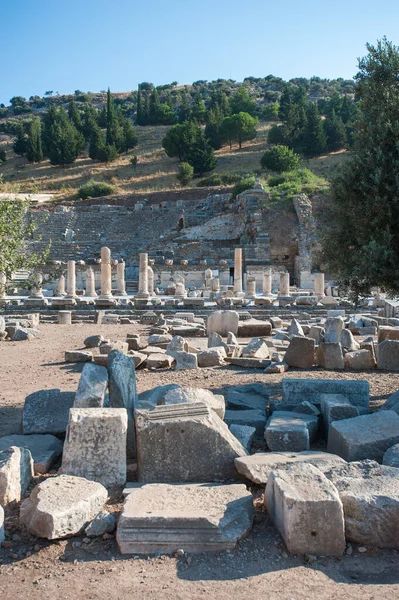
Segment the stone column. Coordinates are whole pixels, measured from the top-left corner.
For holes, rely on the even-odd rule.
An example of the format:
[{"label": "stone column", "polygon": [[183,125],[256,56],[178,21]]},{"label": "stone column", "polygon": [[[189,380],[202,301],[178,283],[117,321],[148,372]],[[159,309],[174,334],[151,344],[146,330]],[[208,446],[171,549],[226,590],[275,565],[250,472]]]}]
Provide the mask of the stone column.
[{"label": "stone column", "polygon": [[324,273],[315,273],[314,276],[314,293],[316,296],[323,297],[325,296],[325,280]]},{"label": "stone column", "polygon": [[126,262],[122,261],[117,263],[117,295],[120,296],[126,296],[125,271],[125,263]]},{"label": "stone column", "polygon": [[289,296],[290,288],[290,278],[289,273],[285,272],[280,274],[280,288],[279,295],[282,296]]},{"label": "stone column", "polygon": [[234,259],[234,293],[242,293],[242,248],[235,248]]},{"label": "stone column", "polygon": [[266,296],[271,296],[272,294],[272,273],[271,269],[266,269],[263,273],[263,294]]},{"label": "stone column", "polygon": [[211,290],[214,292],[220,292],[220,279],[217,277],[216,277],[211,280]]},{"label": "stone column", "polygon": [[248,298],[255,298],[256,296],[256,278],[252,277],[247,277],[246,284],[246,290],[245,297]]},{"label": "stone column", "polygon": [[7,282],[6,276],[4,272],[1,272],[0,275],[0,298],[4,298],[6,294],[6,280]]},{"label": "stone column", "polygon": [[112,278],[111,255],[111,250],[107,247],[102,247],[101,252],[101,299],[113,299],[112,292]]},{"label": "stone column", "polygon": [[54,291],[54,295],[56,296],[60,296],[62,297],[66,295],[65,286],[65,276],[63,275],[61,275],[59,279],[56,287]]},{"label": "stone column", "polygon": [[148,285],[148,290],[150,297],[153,297],[155,295],[154,286],[154,273],[152,268],[149,264],[147,271]]},{"label": "stone column", "polygon": [[148,253],[139,253],[139,287],[138,292],[136,297],[140,299],[146,299],[148,300],[150,296],[148,290]]},{"label": "stone column", "polygon": [[59,311],[57,314],[57,320],[58,324],[63,325],[71,325],[72,323],[72,312],[70,311]]},{"label": "stone column", "polygon": [[210,269],[206,269],[205,274],[205,288],[207,289],[211,289],[211,284],[213,275],[212,274],[212,270]]},{"label": "stone column", "polygon": [[91,297],[97,297],[97,294],[95,288],[95,275],[93,270],[90,266],[86,271],[86,296]]},{"label": "stone column", "polygon": [[70,298],[75,298],[76,296],[76,282],[75,261],[70,259],[67,263],[67,296]]}]

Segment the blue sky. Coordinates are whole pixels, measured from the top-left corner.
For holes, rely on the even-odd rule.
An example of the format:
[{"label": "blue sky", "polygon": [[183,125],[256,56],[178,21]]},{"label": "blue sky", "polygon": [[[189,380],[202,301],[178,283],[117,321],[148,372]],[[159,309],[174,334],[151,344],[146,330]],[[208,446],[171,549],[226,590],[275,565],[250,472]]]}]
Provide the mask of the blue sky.
[{"label": "blue sky", "polygon": [[13,95],[42,95],[48,90],[70,93],[77,89],[94,92],[110,87],[114,91],[127,91],[136,88],[138,82],[150,81],[158,85],[176,80],[180,83],[190,83],[199,79],[232,78],[240,82],[245,76],[265,76],[270,73],[288,79],[296,76],[351,77],[356,73],[357,58],[366,54],[365,43],[375,41],[385,35],[395,43],[399,43],[399,0],[317,0],[66,0],[12,0],[3,4],[0,13],[0,102],[7,103]]}]

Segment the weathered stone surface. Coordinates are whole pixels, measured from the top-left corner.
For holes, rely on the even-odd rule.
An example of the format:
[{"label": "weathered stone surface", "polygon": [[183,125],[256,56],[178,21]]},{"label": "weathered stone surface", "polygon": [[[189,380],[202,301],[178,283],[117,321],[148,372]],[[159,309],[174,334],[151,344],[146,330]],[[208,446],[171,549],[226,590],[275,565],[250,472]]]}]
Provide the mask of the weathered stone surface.
[{"label": "weathered stone surface", "polygon": [[235,333],[240,337],[264,337],[272,335],[272,327],[270,321],[263,321],[251,318],[244,321],[240,321],[238,327],[238,331]]},{"label": "weathered stone surface", "polygon": [[103,335],[99,334],[100,335],[94,335],[87,337],[84,341],[84,346],[87,348],[94,348],[98,347],[104,342],[104,338]]},{"label": "weathered stone surface", "polygon": [[228,346],[223,340],[222,336],[219,334],[215,332],[211,332],[208,337],[208,348],[212,348],[216,347],[218,348],[223,347],[227,351]]},{"label": "weathered stone surface", "polygon": [[269,389],[264,385],[259,383],[257,384],[248,384],[240,386],[232,386],[227,389],[227,407],[230,409],[240,410],[247,409],[259,409],[265,413],[267,403],[269,399]]},{"label": "weathered stone surface", "polygon": [[85,535],[89,537],[95,537],[104,535],[106,533],[111,533],[115,530],[117,522],[116,517],[111,513],[105,510],[103,510],[97,515],[85,529]]},{"label": "weathered stone surface", "polygon": [[235,466],[239,473],[243,475],[256,484],[266,484],[272,471],[285,468],[289,465],[296,463],[310,463],[322,471],[330,470],[336,466],[346,465],[346,461],[336,455],[325,452],[315,451],[302,451],[300,452],[258,452],[252,455],[235,459]]},{"label": "weathered stone surface", "polygon": [[78,534],[88,522],[92,520],[99,512],[107,499],[107,490],[101,484],[81,478],[63,475],[45,480],[36,486],[31,493],[29,498],[22,503],[20,511],[20,522],[25,525],[31,534],[41,538],[56,539]]},{"label": "weathered stone surface", "polygon": [[136,351],[131,350],[128,352],[128,356],[131,357],[134,363],[136,369],[140,366],[144,365],[146,363],[147,359],[147,355],[143,353]]},{"label": "weathered stone surface", "polygon": [[93,356],[91,352],[87,351],[65,351],[65,362],[73,363],[82,362],[90,362],[93,360]]},{"label": "weathered stone surface", "polygon": [[147,340],[149,345],[158,346],[162,348],[166,348],[166,347],[172,340],[172,336],[169,334],[153,334],[155,335],[150,335]]},{"label": "weathered stone surface", "polygon": [[386,339],[378,345],[378,354],[377,363],[378,369],[392,371],[399,371],[399,340]]},{"label": "weathered stone surface", "polygon": [[153,354],[148,355],[146,364],[148,369],[166,369],[171,368],[175,361],[174,357],[167,354],[155,353],[151,353]]},{"label": "weathered stone surface", "polygon": [[239,314],[235,311],[214,311],[209,317],[207,323],[207,334],[215,332],[222,336],[227,336],[228,332],[232,332],[235,335],[237,335],[239,323]]},{"label": "weathered stone surface", "polygon": [[348,419],[359,416],[359,409],[351,404],[346,397],[340,394],[322,394],[320,398],[320,404],[323,422],[323,426],[327,436],[332,422],[340,420]]},{"label": "weathered stone surface", "polygon": [[367,349],[357,350],[358,351],[349,352],[345,354],[344,363],[346,369],[356,370],[360,371],[367,370],[374,368],[374,362],[370,353]]},{"label": "weathered stone surface", "polygon": [[305,450],[309,450],[310,442],[315,438],[318,428],[318,417],[286,411],[274,411],[272,415],[267,421],[265,431],[265,439],[270,450],[274,452],[283,451],[288,451],[297,452]]},{"label": "weathered stone surface", "polygon": [[318,417],[321,414],[318,408],[314,405],[307,401],[303,401],[295,407],[295,412],[304,414],[313,415]]},{"label": "weathered stone surface", "polygon": [[78,387],[75,398],[74,408],[86,408],[103,407],[105,394],[108,384],[108,372],[106,368],[92,363],[87,363],[84,367],[80,378]]},{"label": "weathered stone surface", "polygon": [[25,434],[51,434],[56,435],[64,433],[68,424],[69,410],[73,406],[75,398],[75,393],[71,392],[62,392],[58,389],[53,389],[49,390],[41,390],[31,394],[26,397],[22,414],[22,432]]},{"label": "weathered stone surface", "polygon": [[330,370],[340,370],[344,369],[344,360],[341,343],[337,342],[321,342],[318,347],[316,353],[316,361],[318,365],[325,369]]},{"label": "weathered stone surface", "polygon": [[399,340],[399,327],[385,326],[384,327],[383,325],[379,327],[378,338],[378,344],[382,343],[385,340]]},{"label": "weathered stone surface", "polygon": [[296,554],[336,555],[342,554],[345,548],[344,521],[344,516],[342,504],[336,488],[324,475],[320,470],[310,464],[298,463],[272,472],[267,482],[265,494],[265,502],[268,512],[276,527],[281,534],[289,552]]},{"label": "weathered stone surface", "polygon": [[118,523],[117,540],[121,554],[137,554],[172,553],[181,548],[186,552],[193,553],[209,551],[218,552],[229,550],[251,529],[254,513],[252,496],[242,484],[227,485],[206,483],[202,484],[163,484],[156,483],[143,485],[133,484],[129,487],[125,503]]},{"label": "weathered stone surface", "polygon": [[80,409],[72,408],[70,412],[70,416],[64,448],[60,473],[81,477],[98,482],[107,487],[115,485],[124,485],[126,481],[126,452],[128,419],[126,410],[121,408],[92,408]]},{"label": "weathered stone surface", "polygon": [[128,350],[140,351],[148,346],[148,342],[141,339],[140,335],[138,334],[127,334],[127,337],[126,342],[128,345]]},{"label": "weathered stone surface", "polygon": [[307,369],[311,368],[314,364],[315,340],[311,338],[302,336],[294,335],[291,340],[288,348],[285,354],[284,361],[288,366]]},{"label": "weathered stone surface", "polygon": [[292,319],[290,326],[288,328],[288,332],[290,336],[304,336],[304,332],[302,327],[298,320],[296,319]]},{"label": "weathered stone surface", "polygon": [[352,462],[351,464],[328,471],[326,475],[336,487],[343,505],[345,521],[345,532],[347,540],[363,545],[384,548],[397,548],[399,536],[399,470],[391,467],[381,466],[371,460],[359,462]]},{"label": "weathered stone surface", "polygon": [[12,340],[15,341],[23,341],[27,340],[29,341],[39,336],[40,335],[40,331],[36,329],[32,328],[30,328],[16,327],[14,332],[12,336]]},{"label": "weathered stone surface", "polygon": [[114,408],[127,408],[128,414],[132,416],[137,396],[135,369],[134,361],[130,357],[123,354],[117,350],[114,350],[109,353],[108,358],[109,390],[110,406]]},{"label": "weathered stone surface", "polygon": [[171,390],[181,389],[181,386],[176,384],[167,384],[169,385],[159,386],[151,389],[141,393],[138,396],[136,408],[139,409],[150,410],[158,405],[163,405],[165,402],[165,397],[167,393]]},{"label": "weathered stone surface", "polygon": [[99,348],[101,354],[108,354],[113,351],[117,351],[123,354],[127,354],[127,353],[129,349],[129,345],[127,342],[117,341],[116,342],[104,343],[101,344]]},{"label": "weathered stone surface", "polygon": [[345,322],[343,317],[338,316],[336,317],[331,317],[326,319],[325,326],[325,342],[330,343],[338,343],[341,341],[341,337],[342,333],[345,328]]},{"label": "weathered stone surface", "polygon": [[1,545],[5,538],[4,518],[4,511],[0,504],[0,545]]},{"label": "weathered stone surface", "polygon": [[399,408],[399,391],[397,391],[392,394],[389,397],[386,401],[381,407],[380,410],[393,410],[397,412]]},{"label": "weathered stone surface", "polygon": [[283,404],[288,405],[295,405],[307,400],[316,406],[320,406],[320,397],[322,393],[333,394],[342,394],[348,399],[350,403],[359,408],[360,412],[368,412],[370,390],[368,381],[350,380],[318,379],[290,379],[286,378],[282,380]]},{"label": "weathered stone surface", "polygon": [[307,337],[314,339],[317,346],[321,341],[325,340],[324,339],[324,327],[317,325],[312,325],[310,328],[309,332],[307,335]]},{"label": "weathered stone surface", "polygon": [[181,351],[176,353],[176,370],[196,369],[198,366],[197,359],[197,355],[185,351]]},{"label": "weathered stone surface", "polygon": [[157,404],[164,405],[182,404],[202,402],[203,403],[210,408],[223,420],[225,412],[225,403],[224,396],[214,394],[209,390],[201,388],[179,387],[170,390],[166,392],[162,400],[162,401]]},{"label": "weathered stone surface", "polygon": [[0,503],[3,507],[14,501],[19,502],[25,493],[32,480],[33,472],[33,463],[31,455],[28,449],[14,446],[10,448],[0,451]]},{"label": "weathered stone surface", "polygon": [[224,418],[225,423],[230,427],[234,424],[241,426],[243,425],[255,428],[258,433],[263,434],[266,423],[266,416],[264,410],[256,409],[248,409],[246,410],[226,410]]},{"label": "weathered stone surface", "polygon": [[47,473],[50,468],[55,461],[62,453],[62,442],[55,436],[46,434],[20,435],[13,435],[0,437],[0,452],[14,446],[21,448],[26,448],[30,451],[33,461],[35,474],[42,474]]},{"label": "weathered stone surface", "polygon": [[175,358],[176,358],[176,353],[180,351],[187,351],[188,349],[188,344],[186,340],[181,336],[173,336],[170,342],[167,344],[166,349],[166,353]]},{"label": "weathered stone surface", "polygon": [[370,459],[382,462],[383,456],[387,449],[393,445],[399,443],[399,416],[393,411],[379,411],[372,414],[360,416],[331,423],[328,441],[328,451],[337,454],[348,461],[356,461],[366,459]]},{"label": "weathered stone surface", "polygon": [[382,464],[387,466],[394,467],[399,469],[399,444],[395,444],[395,445],[389,448],[384,454]]},{"label": "weathered stone surface", "polygon": [[159,406],[151,411],[137,410],[136,417],[138,472],[139,480],[152,482],[183,481],[207,481],[235,477],[234,457],[246,455],[246,451],[228,429],[227,425],[210,409],[202,403],[170,406]]},{"label": "weathered stone surface", "polygon": [[263,339],[259,338],[254,338],[243,348],[242,353],[242,357],[247,358],[252,358],[265,359],[269,358],[269,350],[266,344]]},{"label": "weathered stone surface", "polygon": [[243,425],[232,424],[229,428],[231,432],[240,442],[248,453],[250,451],[252,443],[256,430],[254,427]]},{"label": "weathered stone surface", "polygon": [[227,357],[224,361],[232,365],[244,368],[255,369],[264,369],[270,365],[271,361],[268,359],[251,358],[239,357]]},{"label": "weathered stone surface", "polygon": [[285,362],[281,361],[278,362],[270,364],[268,367],[267,366],[264,372],[267,374],[282,373],[286,372],[289,368],[289,367]]},{"label": "weathered stone surface", "polygon": [[198,367],[210,367],[219,366],[224,364],[224,360],[227,356],[226,351],[224,347],[215,347],[210,349],[198,352],[197,359]]},{"label": "weathered stone surface", "polygon": [[238,340],[236,336],[233,332],[229,331],[227,334],[227,344],[232,345],[237,345],[239,344]]},{"label": "weathered stone surface", "polygon": [[344,329],[342,330],[340,338],[341,346],[351,352],[353,352],[360,349],[360,344],[354,339],[353,335],[349,329]]},{"label": "weathered stone surface", "polygon": [[360,349],[363,350],[367,350],[370,354],[370,359],[372,366],[374,369],[377,365],[376,355],[374,343],[372,339],[367,341],[367,339],[360,343]]}]

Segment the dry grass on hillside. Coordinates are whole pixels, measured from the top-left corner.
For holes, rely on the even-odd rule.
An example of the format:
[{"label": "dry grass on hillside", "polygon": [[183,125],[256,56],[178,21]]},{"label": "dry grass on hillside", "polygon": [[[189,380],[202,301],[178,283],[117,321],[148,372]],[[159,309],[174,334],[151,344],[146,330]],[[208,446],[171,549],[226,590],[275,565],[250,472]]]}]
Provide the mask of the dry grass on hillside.
[{"label": "dry grass on hillside", "polygon": [[[178,163],[177,159],[168,158],[162,148],[162,139],[169,127],[165,126],[150,126],[138,128],[139,138],[139,146],[127,155],[122,155],[115,161],[109,164],[93,161],[87,156],[79,157],[75,163],[68,167],[52,166],[47,159],[39,164],[30,164],[25,157],[16,157],[11,148],[12,137],[6,145],[8,160],[0,166],[0,173],[4,182],[0,187],[1,192],[28,192],[32,193],[45,192],[57,192],[64,196],[74,196],[81,185],[91,178],[108,181],[117,186],[121,193],[163,191],[180,188],[176,178]],[[216,152],[217,165],[213,173],[234,173],[243,174],[260,169],[260,158],[267,145],[267,134],[272,124],[263,122],[258,125],[258,134],[256,139],[245,143],[240,151],[236,145],[231,149],[227,146]],[[340,152],[310,160],[304,161],[304,165],[319,175],[325,176],[338,168],[344,153]],[[131,165],[130,159],[133,154],[138,154],[139,162],[136,168]],[[194,181],[191,187],[196,186]]]}]

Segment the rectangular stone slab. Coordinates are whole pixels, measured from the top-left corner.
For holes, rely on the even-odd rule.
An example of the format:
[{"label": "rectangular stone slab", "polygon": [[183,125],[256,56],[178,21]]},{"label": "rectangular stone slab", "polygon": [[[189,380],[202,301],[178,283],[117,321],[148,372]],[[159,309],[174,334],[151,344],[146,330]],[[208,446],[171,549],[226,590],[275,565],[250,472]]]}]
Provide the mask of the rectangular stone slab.
[{"label": "rectangular stone slab", "polygon": [[30,451],[34,464],[34,470],[35,474],[43,474],[48,472],[54,462],[62,453],[63,444],[57,437],[47,434],[17,435],[13,435],[0,437],[0,451],[14,446],[26,448]]},{"label": "rectangular stone slab", "polygon": [[132,484],[126,491],[126,498],[118,524],[117,541],[121,554],[137,554],[172,553],[181,548],[190,553],[209,551],[225,551],[233,548],[238,540],[251,529],[254,513],[252,496],[243,484],[222,485],[224,484],[198,483],[185,484],[180,483],[162,484]]},{"label": "rectangular stone slab", "polygon": [[367,413],[369,409],[369,400],[370,390],[368,381],[346,380],[318,379],[304,379],[284,378],[282,381],[283,404],[290,405],[296,405],[306,400],[320,407],[320,395],[324,393],[329,394],[341,394],[345,396],[351,404],[358,407],[361,413]]},{"label": "rectangular stone slab", "polygon": [[62,392],[58,389],[53,389],[49,390],[41,390],[31,394],[26,397],[24,407],[22,413],[22,433],[27,434],[50,434],[57,435],[65,433],[69,417],[69,410],[74,405],[75,396],[75,392]]}]

